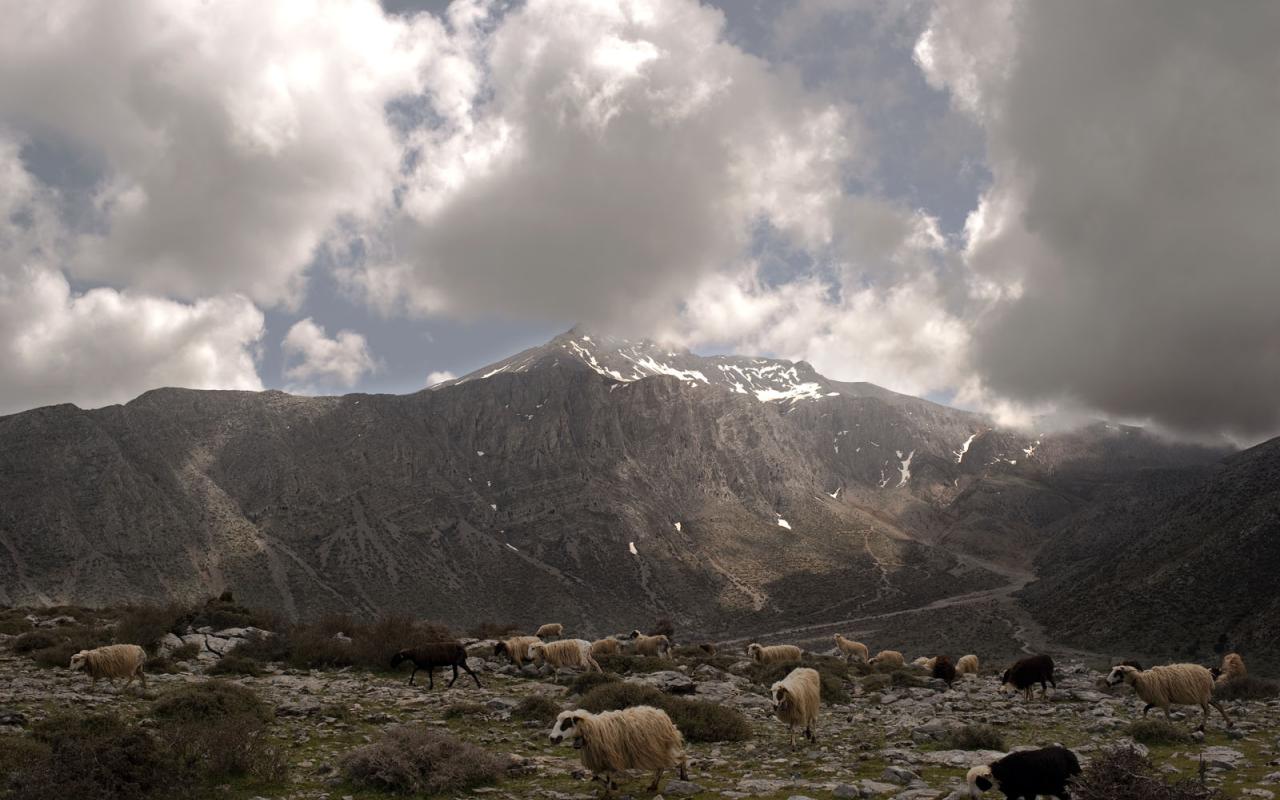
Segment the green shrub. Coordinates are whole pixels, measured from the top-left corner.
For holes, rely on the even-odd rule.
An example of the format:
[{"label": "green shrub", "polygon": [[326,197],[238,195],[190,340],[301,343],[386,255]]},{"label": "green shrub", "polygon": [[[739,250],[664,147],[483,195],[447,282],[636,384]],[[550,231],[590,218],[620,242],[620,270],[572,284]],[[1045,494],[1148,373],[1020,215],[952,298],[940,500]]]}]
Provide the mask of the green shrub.
[{"label": "green shrub", "polygon": [[21,634],[11,643],[10,648],[14,653],[27,654],[39,650],[50,648],[62,643],[63,638],[48,630],[36,630]]},{"label": "green shrub", "polygon": [[70,658],[81,650],[91,649],[110,643],[108,632],[100,628],[75,625],[56,629],[54,635],[59,641],[51,646],[33,650],[29,654],[33,661],[40,666],[50,668],[58,667],[65,668],[69,666]]},{"label": "green shrub", "polygon": [[1164,719],[1140,719],[1129,723],[1125,729],[1125,733],[1138,742],[1145,744],[1180,744],[1190,742],[1191,737],[1188,731]]},{"label": "green shrub", "polygon": [[921,675],[909,669],[905,668],[893,671],[889,675],[892,686],[899,688],[917,688],[927,685],[927,679]]},{"label": "green shrub", "polygon": [[171,786],[181,778],[170,755],[147,730],[113,716],[65,714],[52,717],[33,726],[31,738],[18,747],[21,760],[10,754],[15,762],[0,788],[8,788],[5,796],[25,800],[65,800],[70,797],[110,800],[134,800]]},{"label": "green shrub", "polygon": [[1280,695],[1280,683],[1250,675],[1245,677],[1233,680],[1220,684],[1215,684],[1214,691],[1214,698],[1219,701],[1238,700],[1263,700],[1272,699]]},{"label": "green shrub", "polygon": [[273,718],[274,710],[249,689],[223,680],[213,679],[180,687],[169,691],[162,695],[153,703],[151,713],[156,719],[192,722],[222,717],[233,717],[246,716],[268,721]]},{"label": "green shrub", "polygon": [[499,781],[510,760],[433,729],[401,726],[386,731],[377,741],[348,752],[340,761],[340,771],[346,781],[360,789],[401,794],[431,794],[445,792],[458,792]]},{"label": "green shrub", "polygon": [[576,675],[569,681],[570,694],[582,695],[599,685],[618,682],[621,680],[619,676],[610,672],[585,671]]},{"label": "green shrub", "polygon": [[860,679],[860,684],[864,692],[880,692],[889,688],[892,684],[892,680],[890,676],[886,674],[870,674]]},{"label": "green shrub", "polygon": [[167,606],[136,606],[127,608],[121,613],[114,630],[114,637],[117,643],[139,644],[152,655],[156,652],[163,637],[169,633],[179,633],[186,611],[173,603]]},{"label": "green shrub", "polygon": [[215,630],[230,628],[254,627],[268,630],[277,630],[280,626],[279,621],[272,612],[266,610],[250,608],[236,603],[230,594],[224,592],[222,596],[208,601],[187,611],[178,622],[180,627],[198,628],[207,626]]},{"label": "green shrub", "polygon": [[640,674],[672,669],[674,663],[670,660],[647,656],[620,655],[597,656],[596,660],[603,670],[621,674]]},{"label": "green shrub", "polygon": [[987,750],[1006,751],[1007,747],[1002,735],[997,729],[989,725],[981,724],[975,724],[961,727],[950,732],[945,739],[950,749],[969,750]]},{"label": "green shrub", "polygon": [[536,694],[524,697],[512,710],[511,714],[516,719],[536,721],[546,723],[552,723],[562,710],[559,704],[545,695]]},{"label": "green shrub", "polygon": [[470,716],[481,716],[489,712],[485,706],[472,702],[450,704],[444,711],[442,716],[446,719],[457,719]]},{"label": "green shrub", "polygon": [[649,705],[665,710],[687,740],[696,742],[739,741],[751,737],[751,726],[744,716],[735,709],[712,702],[675,697],[667,695],[652,687],[637,684],[618,682],[598,686],[588,692],[580,702],[580,707],[595,713],[641,705]]},{"label": "green shrub", "polygon": [[171,652],[169,657],[176,662],[188,661],[197,657],[200,651],[199,645],[193,642],[182,644]]},{"label": "green shrub", "polygon": [[256,661],[260,663],[285,662],[290,660],[291,645],[288,630],[269,635],[256,634],[243,640],[229,651],[226,655]]},{"label": "green shrub", "polygon": [[258,661],[237,654],[233,651],[224,656],[208,670],[208,674],[215,675],[229,675],[257,677],[263,675],[262,665]]},{"label": "green shrub", "polygon": [[354,652],[350,642],[337,638],[336,632],[330,632],[319,626],[296,627],[288,633],[288,648],[286,659],[289,666],[301,669],[331,669],[354,665]]},{"label": "green shrub", "polygon": [[1077,800],[1115,800],[1120,797],[1126,800],[1226,800],[1226,795],[1191,778],[1167,783],[1151,762],[1131,747],[1103,750],[1094,756],[1081,775],[1072,782],[1071,794]]},{"label": "green shrub", "polygon": [[287,775],[288,761],[285,751],[271,741],[265,719],[251,713],[237,713],[203,720],[181,719],[167,719],[157,728],[156,736],[176,761],[180,772],[189,779],[197,778],[206,782],[219,782],[232,778],[251,777],[262,781],[281,782]]},{"label": "green shrub", "polygon": [[150,674],[174,674],[184,671],[168,656],[155,656],[147,659],[144,668],[145,673]]}]

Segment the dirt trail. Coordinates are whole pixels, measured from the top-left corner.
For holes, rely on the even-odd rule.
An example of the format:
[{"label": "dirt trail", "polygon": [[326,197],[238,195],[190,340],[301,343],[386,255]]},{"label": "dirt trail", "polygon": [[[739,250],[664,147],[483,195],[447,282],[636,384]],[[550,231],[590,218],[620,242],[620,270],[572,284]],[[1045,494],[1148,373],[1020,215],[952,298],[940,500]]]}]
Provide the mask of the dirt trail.
[{"label": "dirt trail", "polygon": [[1025,653],[1048,653],[1083,658],[1095,657],[1099,654],[1070,647],[1051,641],[1043,628],[1012,596],[1036,579],[1029,570],[988,561],[969,555],[955,554],[958,560],[968,565],[984,569],[1007,578],[1009,583],[999,587],[941,598],[924,605],[887,612],[795,626],[724,641],[722,645],[744,644],[749,641],[785,640],[790,643],[805,644],[822,640],[826,645],[832,633],[854,630],[867,623],[878,622],[909,614],[979,604],[994,601],[999,609],[999,617],[1009,625],[1011,636]]}]

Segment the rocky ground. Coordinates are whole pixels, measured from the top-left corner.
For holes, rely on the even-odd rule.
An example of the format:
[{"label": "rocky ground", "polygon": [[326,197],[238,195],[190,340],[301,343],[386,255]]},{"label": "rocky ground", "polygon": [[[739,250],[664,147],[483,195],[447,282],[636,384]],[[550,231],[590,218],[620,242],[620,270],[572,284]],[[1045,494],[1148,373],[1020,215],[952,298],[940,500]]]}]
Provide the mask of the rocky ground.
[{"label": "rocky ground", "polygon": [[[750,665],[723,661],[727,669],[677,659],[671,670],[624,677],[737,708],[749,718],[755,735],[745,742],[691,745],[690,781],[664,780],[662,797],[959,799],[968,767],[999,758],[1000,752],[947,749],[947,732],[961,725],[984,723],[998,728],[1010,748],[1062,743],[1086,759],[1101,748],[1128,741],[1123,730],[1142,710],[1128,688],[1104,691],[1097,686],[1101,674],[1080,663],[1060,663],[1058,687],[1047,700],[1003,697],[992,674],[962,679],[950,690],[938,681],[918,687],[869,690],[865,677],[848,682],[849,702],[823,705],[817,744],[790,749],[784,728],[771,718],[765,688],[738,674]],[[590,783],[572,748],[551,746],[546,723],[514,720],[511,711],[525,696],[542,693],[568,709],[576,701],[558,681],[569,677],[527,667],[523,671],[493,659],[486,643],[475,643],[470,661],[485,686],[479,689],[464,673],[451,689],[437,676],[435,687],[406,685],[406,674],[373,674],[356,671],[301,671],[272,667],[266,676],[235,678],[277,706],[272,735],[288,752],[289,777],[274,784],[231,784],[217,795],[229,798],[320,798],[376,797],[340,783],[334,767],[338,757],[396,723],[444,728],[489,750],[513,755],[515,766],[501,783],[468,792],[504,798],[535,797],[574,800],[597,797],[599,784]],[[1206,780],[1233,797],[1271,798],[1280,792],[1280,700],[1227,704],[1237,726],[1228,732],[1216,717],[1203,737],[1186,744],[1150,747],[1150,755],[1163,771],[1193,777],[1203,769]],[[102,683],[91,693],[87,677],[64,669],[42,669],[0,647],[0,748],[45,716],[71,708],[144,718],[152,698],[182,683],[205,680],[199,660],[190,661],[183,672],[151,675],[147,692],[119,692]],[[636,774],[623,782],[621,794],[647,798],[647,776]],[[474,703],[471,713],[446,718],[446,708]],[[1175,721],[1188,730],[1198,723],[1197,711]]]}]

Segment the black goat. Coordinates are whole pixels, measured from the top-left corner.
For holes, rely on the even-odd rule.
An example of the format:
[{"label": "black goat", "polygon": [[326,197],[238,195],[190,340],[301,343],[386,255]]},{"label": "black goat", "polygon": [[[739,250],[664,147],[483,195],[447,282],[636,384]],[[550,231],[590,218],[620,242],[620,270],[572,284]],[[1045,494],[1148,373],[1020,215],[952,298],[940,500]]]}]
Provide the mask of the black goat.
[{"label": "black goat", "polygon": [[1031,700],[1033,695],[1033,687],[1035,683],[1040,683],[1043,697],[1047,697],[1047,684],[1057,687],[1053,677],[1054,664],[1050,656],[1041,654],[1028,657],[1018,661],[1002,674],[1002,687],[1023,691],[1027,700]]},{"label": "black goat", "polygon": [[1068,782],[1081,771],[1078,759],[1072,751],[1057,745],[1036,750],[1014,752],[988,765],[972,768],[967,776],[971,796],[976,797],[981,793],[996,787],[1010,800],[1033,800],[1040,795],[1069,800]]},{"label": "black goat", "polygon": [[451,687],[458,678],[460,667],[475,680],[478,688],[482,688],[477,676],[467,665],[467,654],[465,649],[459,642],[433,642],[397,652],[392,658],[390,665],[393,669],[406,660],[412,661],[414,667],[408,681],[408,685],[413,685],[416,672],[420,669],[425,669],[428,673],[430,690],[434,688],[434,668],[452,666],[454,675],[447,687]]}]

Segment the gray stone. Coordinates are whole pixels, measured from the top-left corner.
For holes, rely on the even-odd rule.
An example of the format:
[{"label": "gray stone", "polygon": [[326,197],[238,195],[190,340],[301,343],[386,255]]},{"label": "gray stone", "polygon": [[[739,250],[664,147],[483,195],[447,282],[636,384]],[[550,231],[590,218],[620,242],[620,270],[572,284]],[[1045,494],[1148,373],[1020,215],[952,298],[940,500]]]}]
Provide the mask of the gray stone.
[{"label": "gray stone", "polygon": [[651,686],[669,694],[689,694],[695,691],[695,683],[689,676],[672,670],[662,670],[629,678],[628,682]]},{"label": "gray stone", "polygon": [[695,782],[685,781],[674,778],[667,781],[662,788],[663,793],[676,796],[691,796],[705,791],[705,788]]},{"label": "gray stone", "polygon": [[790,786],[790,782],[785,780],[773,779],[763,779],[751,778],[740,780],[736,788],[740,791],[750,794],[770,794],[778,792]]}]

